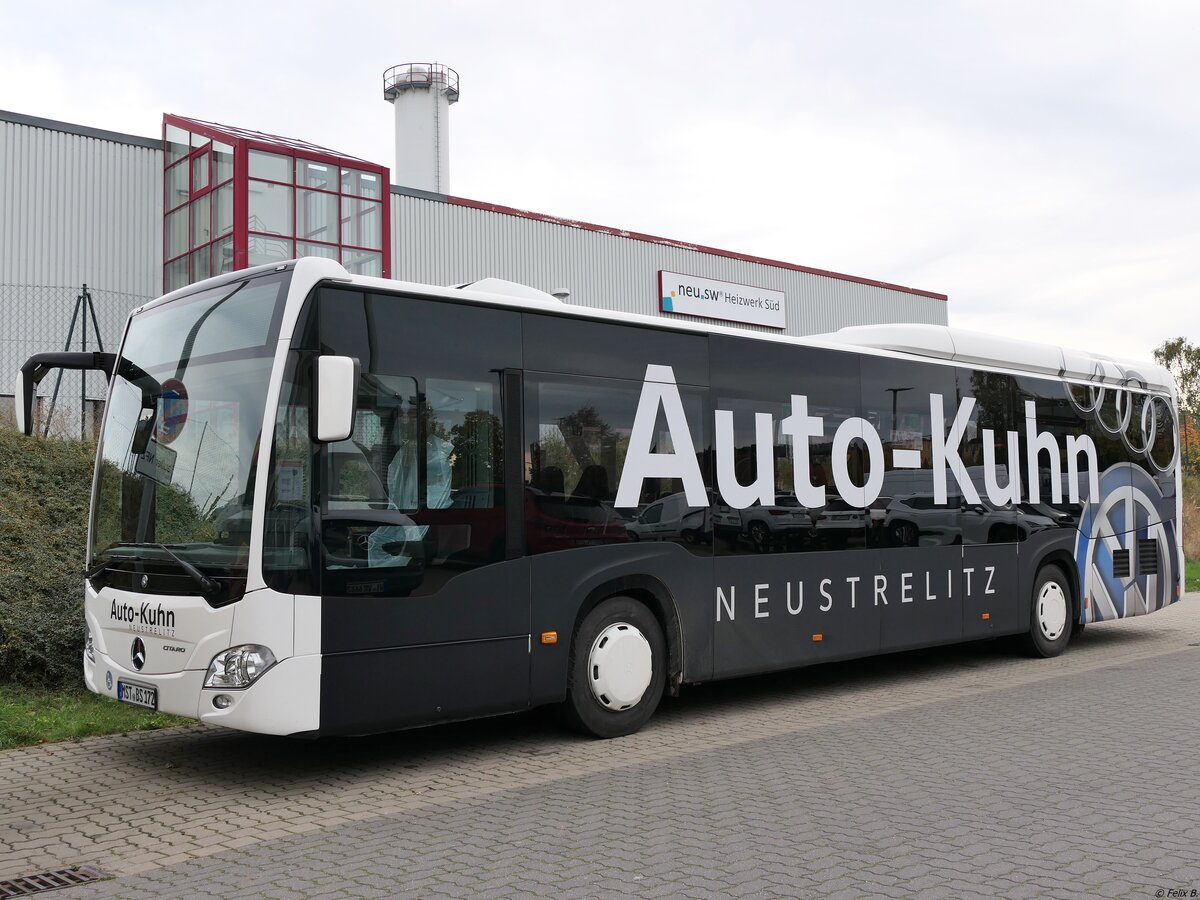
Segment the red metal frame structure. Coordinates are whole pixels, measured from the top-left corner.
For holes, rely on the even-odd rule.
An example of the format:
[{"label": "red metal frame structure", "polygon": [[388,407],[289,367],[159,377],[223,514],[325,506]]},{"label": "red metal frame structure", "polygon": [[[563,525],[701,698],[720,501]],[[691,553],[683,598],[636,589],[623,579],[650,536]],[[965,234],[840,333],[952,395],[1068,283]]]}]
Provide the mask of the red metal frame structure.
[{"label": "red metal frame structure", "polygon": [[164,113],[164,250],[163,289],[167,292],[215,274],[310,254],[340,260],[352,273],[391,276],[390,207],[390,169],[299,140]]}]

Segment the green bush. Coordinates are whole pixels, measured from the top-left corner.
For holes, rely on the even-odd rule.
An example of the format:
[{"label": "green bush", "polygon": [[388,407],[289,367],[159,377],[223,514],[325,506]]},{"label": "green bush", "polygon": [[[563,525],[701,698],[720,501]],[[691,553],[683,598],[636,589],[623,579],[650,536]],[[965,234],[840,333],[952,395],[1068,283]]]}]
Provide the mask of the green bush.
[{"label": "green bush", "polygon": [[10,428],[0,427],[0,682],[47,686],[80,685],[85,627],[83,613],[83,579],[89,495],[95,449],[93,444],[72,440],[27,438]]}]

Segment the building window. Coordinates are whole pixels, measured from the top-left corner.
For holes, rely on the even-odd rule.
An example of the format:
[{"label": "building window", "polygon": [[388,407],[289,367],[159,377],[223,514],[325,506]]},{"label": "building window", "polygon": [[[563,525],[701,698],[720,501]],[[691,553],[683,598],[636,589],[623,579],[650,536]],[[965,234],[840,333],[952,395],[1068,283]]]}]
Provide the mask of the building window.
[{"label": "building window", "polygon": [[296,252],[297,256],[311,256],[332,259],[336,261],[340,259],[340,252],[338,247],[334,245],[305,242],[298,241],[296,245]]},{"label": "building window", "polygon": [[216,189],[213,193],[213,225],[214,234],[219,237],[231,233],[234,227],[233,212],[233,184],[226,184]]},{"label": "building window", "polygon": [[249,153],[249,177],[290,184],[292,180],[290,159],[285,156],[252,149]]},{"label": "building window", "polygon": [[210,216],[210,198],[206,196],[195,201],[191,204],[192,218],[192,244],[193,248],[209,243],[211,239]]},{"label": "building window", "polygon": [[279,263],[293,258],[293,240],[274,237],[267,237],[260,235],[251,235],[248,240],[247,257],[247,266],[251,267],[261,265]]},{"label": "building window", "polygon": [[304,187],[337,193],[339,189],[339,171],[337,166],[303,159],[296,159],[296,185]]},{"label": "building window", "polygon": [[344,194],[378,199],[382,197],[380,176],[376,174],[354,169],[342,169],[342,190]]},{"label": "building window", "polygon": [[192,192],[195,193],[209,187],[210,161],[210,156],[208,152],[204,152],[192,158]]},{"label": "building window", "polygon": [[229,237],[215,242],[212,246],[212,267],[214,275],[222,274],[234,271],[233,258],[233,238]]},{"label": "building window", "polygon": [[338,243],[338,195],[304,189],[300,194],[297,206],[297,237],[312,240],[334,243]]},{"label": "building window", "polygon": [[189,168],[187,163],[184,159],[167,170],[165,181],[166,192],[165,201],[165,208],[171,210],[188,201],[190,195]]},{"label": "building window", "polygon": [[219,185],[233,178],[234,163],[233,147],[220,142],[213,141],[213,178],[214,184]]},{"label": "building window", "polygon": [[341,200],[342,218],[342,244],[348,246],[376,249],[382,249],[382,202],[346,197]]},{"label": "building window", "polygon": [[176,126],[168,124],[165,129],[166,159],[168,164],[175,162],[188,155],[189,150],[190,136],[188,132]]},{"label": "building window", "polygon": [[189,210],[185,207],[174,212],[168,213],[166,217],[166,255],[170,258],[174,258],[187,251],[189,244],[188,218]]},{"label": "building window", "polygon": [[380,277],[382,273],[382,253],[350,249],[342,249],[342,265],[352,274]]},{"label": "building window", "polygon": [[264,233],[290,236],[292,232],[292,189],[281,185],[252,180],[249,183],[248,226],[250,231]]}]

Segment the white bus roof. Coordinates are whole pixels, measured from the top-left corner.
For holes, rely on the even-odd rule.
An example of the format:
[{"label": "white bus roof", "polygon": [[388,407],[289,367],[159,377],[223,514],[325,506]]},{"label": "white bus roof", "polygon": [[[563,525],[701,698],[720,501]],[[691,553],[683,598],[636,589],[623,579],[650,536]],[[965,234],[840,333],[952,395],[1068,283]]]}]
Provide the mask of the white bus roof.
[{"label": "white bus roof", "polygon": [[1038,375],[1088,383],[1150,389],[1176,395],[1174,381],[1166,369],[1152,362],[1128,360],[1054,345],[1019,340],[939,325],[905,323],[852,326],[830,333],[796,337],[689,320],[668,320],[651,316],[568,304],[549,294],[526,285],[495,278],[446,287],[364,276],[352,276],[335,261],[309,258],[298,263],[317,276],[370,289],[396,291],[534,310],[603,321],[690,332],[745,337],[773,342],[832,349],[861,350],[886,355],[921,357],[955,365]]},{"label": "white bus roof", "polygon": [[848,327],[826,336],[833,342],[856,347],[883,349],[902,353],[951,361],[966,366],[998,367],[1082,381],[1138,387],[1175,393],[1174,382],[1168,371],[1155,363],[1128,360],[1049,344],[1025,341],[968,330],[928,324],[892,324]]}]

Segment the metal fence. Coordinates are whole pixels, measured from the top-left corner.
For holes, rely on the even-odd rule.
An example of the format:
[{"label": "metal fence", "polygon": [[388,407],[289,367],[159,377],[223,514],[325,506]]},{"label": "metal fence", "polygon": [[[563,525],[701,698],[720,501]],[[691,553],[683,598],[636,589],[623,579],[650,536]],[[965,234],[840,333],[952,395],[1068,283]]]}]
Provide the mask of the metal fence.
[{"label": "metal fence", "polygon": [[[45,351],[117,349],[129,311],[153,298],[86,285],[70,286],[25,285],[0,282],[0,421],[10,421],[13,413],[13,392],[16,375],[22,363],[31,355]],[[103,375],[96,372],[62,372],[54,371],[40,384],[35,407],[35,423],[39,431],[59,436],[96,437],[107,386]]]}]

